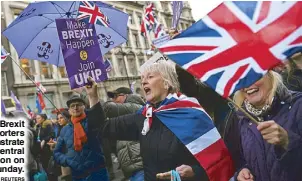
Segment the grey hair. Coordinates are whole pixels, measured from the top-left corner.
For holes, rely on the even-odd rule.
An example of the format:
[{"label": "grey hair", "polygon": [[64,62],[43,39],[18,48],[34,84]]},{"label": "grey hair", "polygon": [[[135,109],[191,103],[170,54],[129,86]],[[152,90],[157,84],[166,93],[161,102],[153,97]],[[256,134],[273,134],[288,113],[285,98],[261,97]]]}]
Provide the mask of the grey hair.
[{"label": "grey hair", "polygon": [[175,65],[171,63],[167,62],[161,62],[157,63],[153,63],[148,65],[143,66],[140,71],[142,72],[140,73],[147,72],[152,72],[159,73],[164,82],[168,84],[170,93],[175,93],[179,91],[180,89],[180,87],[177,74],[176,72]]},{"label": "grey hair", "polygon": [[[285,87],[285,84],[284,86],[283,81],[281,75],[274,71],[270,70],[265,76],[267,76],[269,77],[271,81],[270,80],[271,86],[271,90],[268,97],[269,100],[273,100],[271,99],[277,94],[281,93]],[[245,98],[244,96],[244,92],[242,90],[238,90],[234,95],[233,99],[236,104],[240,106],[242,105]]]}]

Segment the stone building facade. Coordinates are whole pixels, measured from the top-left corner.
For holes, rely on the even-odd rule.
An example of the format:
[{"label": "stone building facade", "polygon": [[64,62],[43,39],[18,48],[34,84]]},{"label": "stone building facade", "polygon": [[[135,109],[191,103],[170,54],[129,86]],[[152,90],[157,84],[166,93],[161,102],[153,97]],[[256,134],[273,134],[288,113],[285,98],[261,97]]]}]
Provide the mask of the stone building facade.
[{"label": "stone building facade", "polygon": [[[109,80],[99,84],[99,94],[103,100],[107,101],[106,91],[115,89],[122,86],[128,87],[130,83],[136,81],[135,85],[135,89],[140,87],[140,76],[138,68],[153,55],[147,55],[146,51],[150,49],[151,41],[155,35],[151,32],[147,39],[143,38],[140,33],[140,25],[143,13],[145,2],[141,1],[116,1],[112,2],[108,1],[106,3],[110,4],[114,7],[129,14],[128,27],[128,41],[122,45],[113,49],[104,56],[110,60],[113,66],[112,70],[109,74]],[[17,54],[13,47],[3,35],[1,43],[5,48],[26,72],[33,78],[37,76],[43,85],[47,90],[47,97],[59,108],[64,107],[69,96],[74,93],[70,89],[66,71],[64,67],[59,67],[35,60],[23,59],[18,60]],[[15,94],[25,108],[28,104],[33,110],[35,107],[35,96],[36,88],[30,80],[20,69],[17,65],[8,58],[2,65],[1,70],[1,96],[9,96],[11,89]],[[22,11],[28,4],[28,2],[20,1],[1,1],[1,30],[8,26]],[[171,2],[165,1],[156,1],[154,4],[156,8],[156,15],[159,21],[167,28],[171,27],[172,21],[172,9]],[[191,25],[194,21],[191,13],[191,9],[188,2],[184,2],[184,9],[178,27],[180,29],[185,29]],[[46,106],[47,113],[54,109],[53,105],[45,98]]]}]

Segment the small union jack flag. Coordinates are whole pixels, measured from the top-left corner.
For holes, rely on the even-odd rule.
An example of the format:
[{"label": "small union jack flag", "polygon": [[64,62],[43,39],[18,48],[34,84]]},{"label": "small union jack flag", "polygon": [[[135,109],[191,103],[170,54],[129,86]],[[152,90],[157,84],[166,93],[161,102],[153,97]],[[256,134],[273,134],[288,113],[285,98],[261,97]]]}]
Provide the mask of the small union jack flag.
[{"label": "small union jack flag", "polygon": [[1,64],[4,62],[9,54],[9,52],[8,54],[2,45],[1,50]]},{"label": "small union jack flag", "polygon": [[155,11],[154,5],[155,4],[151,3],[147,5],[145,9],[145,15],[144,13],[145,19],[148,23],[149,24],[153,25],[155,24],[155,20],[154,9]]},{"label": "small union jack flag", "polygon": [[110,23],[108,17],[104,15],[104,14],[96,4],[92,2],[86,1],[81,1],[79,6],[77,19],[80,20],[84,20],[88,19],[88,22],[92,24],[98,24],[102,25],[106,27],[109,27]]},{"label": "small union jack flag", "polygon": [[143,18],[141,24],[141,34],[144,38],[145,37],[147,36],[147,29],[150,33],[151,30],[155,28],[157,21],[154,13],[155,7],[154,9],[154,5],[155,4],[151,3],[147,5],[145,9]]},{"label": "small union jack flag", "polygon": [[144,38],[145,37],[147,36],[146,25],[144,20],[142,20],[141,24],[141,28],[140,32],[141,30],[141,34]]},{"label": "small union jack flag", "polygon": [[31,109],[29,105],[27,105],[27,113],[28,115],[32,120],[35,116],[35,114]]},{"label": "small union jack flag", "polygon": [[154,31],[155,37],[156,38],[162,37],[162,36],[166,35],[166,33],[162,24],[161,24],[156,20],[155,19],[156,24],[155,22],[155,27],[153,31]]},{"label": "small union jack flag", "polygon": [[296,52],[302,51],[302,1],[276,1],[272,2],[268,1],[246,2],[228,1],[221,4],[207,15],[170,41],[160,47],[159,50],[180,65],[189,72],[211,87],[223,97],[227,97],[236,91],[243,88],[248,87],[259,79],[270,69],[281,63]]},{"label": "small union jack flag", "polygon": [[106,72],[110,72],[112,69],[112,65],[109,59],[106,59],[104,62],[104,67],[105,65]]}]

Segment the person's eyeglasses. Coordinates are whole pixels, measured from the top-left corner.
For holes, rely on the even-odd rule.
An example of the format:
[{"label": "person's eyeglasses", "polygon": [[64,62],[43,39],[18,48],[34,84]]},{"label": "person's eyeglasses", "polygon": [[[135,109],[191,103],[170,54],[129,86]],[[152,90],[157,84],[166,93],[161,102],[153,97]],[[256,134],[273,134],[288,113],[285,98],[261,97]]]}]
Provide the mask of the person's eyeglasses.
[{"label": "person's eyeglasses", "polygon": [[83,103],[72,103],[74,104],[70,104],[70,108],[75,109],[75,108],[83,106]]}]

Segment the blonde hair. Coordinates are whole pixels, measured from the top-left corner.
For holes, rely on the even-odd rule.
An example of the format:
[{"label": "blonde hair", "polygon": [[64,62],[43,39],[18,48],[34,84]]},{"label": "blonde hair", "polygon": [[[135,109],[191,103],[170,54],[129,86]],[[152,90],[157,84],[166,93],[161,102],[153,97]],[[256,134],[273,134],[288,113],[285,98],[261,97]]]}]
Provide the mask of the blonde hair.
[{"label": "blonde hair", "polygon": [[[272,100],[272,99],[276,94],[277,93],[281,91],[284,86],[281,75],[271,70],[264,76],[268,76],[270,80],[271,91],[270,92],[268,98],[268,100]],[[244,93],[243,90],[238,90],[240,91],[236,91],[233,98],[234,102],[239,106],[241,106],[243,103],[245,99]]]},{"label": "blonde hair", "polygon": [[147,72],[154,72],[159,73],[161,77],[168,86],[169,88],[169,92],[171,93],[175,93],[179,91],[180,89],[179,82],[177,77],[178,77],[176,72],[175,65],[172,64],[167,62],[160,62],[158,63],[154,63],[147,65],[143,66],[140,71],[142,72],[140,73]]}]

